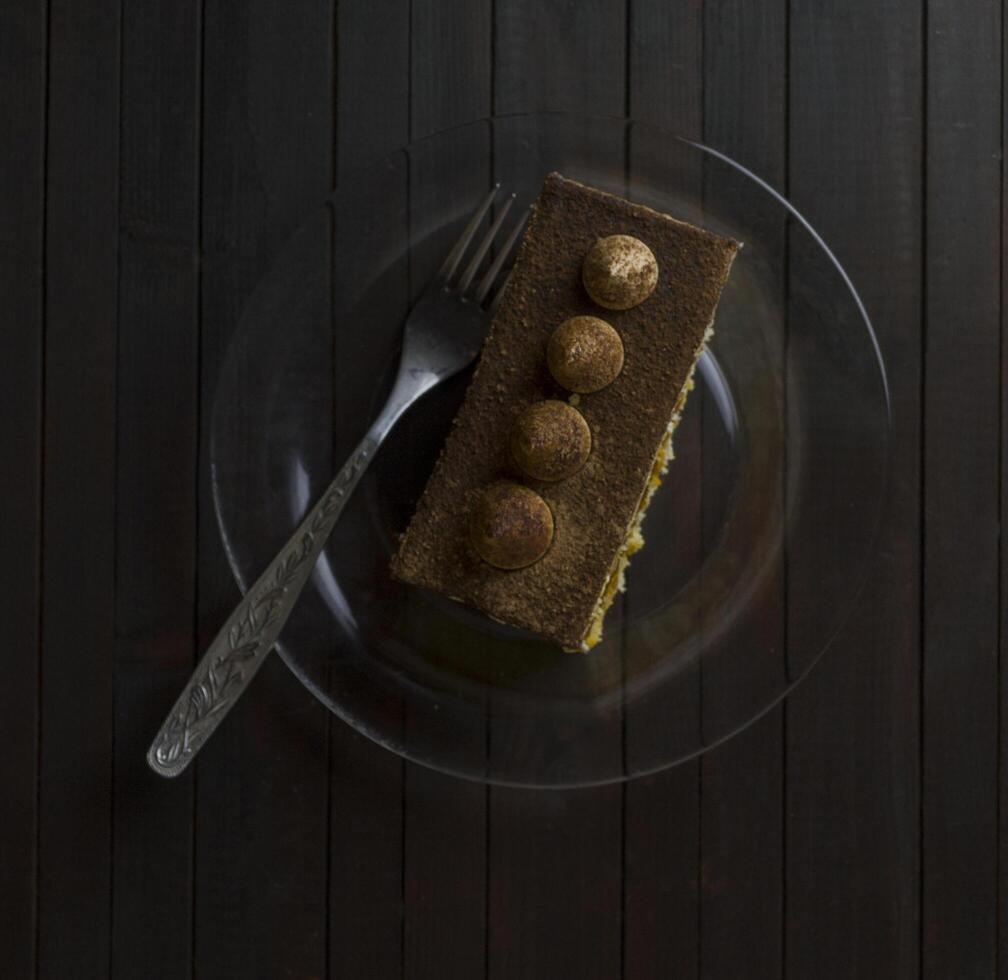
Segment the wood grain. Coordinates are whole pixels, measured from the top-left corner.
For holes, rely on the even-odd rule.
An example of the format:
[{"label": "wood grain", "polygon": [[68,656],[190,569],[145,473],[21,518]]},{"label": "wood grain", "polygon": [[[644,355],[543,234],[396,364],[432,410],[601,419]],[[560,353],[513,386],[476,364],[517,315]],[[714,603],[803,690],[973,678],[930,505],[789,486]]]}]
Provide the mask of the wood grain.
[{"label": "wood grain", "polygon": [[534,791],[495,787],[491,791],[489,849],[490,872],[489,957],[489,978],[536,977],[610,978],[620,975],[621,871],[621,791],[618,785],[598,789]]},{"label": "wood grain", "polygon": [[998,646],[998,737],[999,741],[998,836],[996,860],[998,875],[998,921],[997,974],[999,978],[1008,976],[1008,902],[1003,901],[1008,892],[1008,712],[1004,709],[1008,701],[1008,671],[1004,670],[1004,660],[1008,646],[1008,544],[1003,529],[1008,518],[1008,455],[1005,451],[1005,440],[1008,433],[1008,346],[1005,342],[1008,325],[1005,284],[1008,279],[1008,252],[1005,248],[1008,230],[1008,164],[1004,151],[1004,138],[1008,128],[1008,73],[1005,68],[1008,51],[1008,18],[1002,16],[1001,35],[1001,135],[1001,175],[1000,198],[1001,241],[1000,254],[1001,285],[1000,292],[1000,334],[1001,340],[999,386],[1000,407],[999,416],[999,482],[1000,496],[999,577],[1000,603]]},{"label": "wood grain", "polygon": [[44,276],[44,233],[47,11],[45,3],[21,3],[7,16],[0,37],[0,143],[6,148],[0,162],[0,302],[8,317],[0,343],[0,388],[5,393],[0,414],[0,441],[13,463],[0,468],[0,496],[3,500],[0,535],[10,558],[0,572],[0,616],[9,629],[8,672],[0,691],[0,743],[17,747],[5,763],[4,828],[0,835],[0,863],[6,884],[0,889],[0,960],[13,975],[32,976],[35,970],[39,665],[39,617],[42,534],[41,514]]},{"label": "wood grain", "polygon": [[925,292],[923,565],[922,892],[922,976],[993,976],[997,953],[997,829],[999,564],[998,560],[999,495],[998,491],[1000,307],[1000,214],[990,205],[1000,197],[1001,93],[1001,4],[988,1],[969,4],[931,0],[927,7],[926,284]]},{"label": "wood grain", "polygon": [[597,0],[576,4],[560,2],[539,3],[534,0],[515,0],[495,5],[494,36],[494,111],[499,114],[550,109],[560,109],[620,116],[625,103],[626,8],[623,2],[606,3]]},{"label": "wood grain", "polygon": [[[123,8],[119,253],[119,306],[116,510],[116,664],[112,935],[113,974],[173,978],[189,976],[192,965],[193,789],[191,779],[173,784],[155,776],[147,767],[143,747],[162,722],[164,708],[185,684],[194,662],[199,315],[199,145],[200,7],[193,2],[160,6],[155,15],[130,5]],[[159,940],[165,933],[177,938],[166,949]]]},{"label": "wood grain", "polygon": [[362,165],[381,153],[402,147],[408,142],[411,122],[410,83],[410,17],[408,8],[397,0],[340,0],[336,7],[336,161],[337,181],[342,170]]},{"label": "wood grain", "polygon": [[[199,648],[204,649],[238,596],[220,545],[209,488],[209,444],[211,409],[223,356],[250,295],[276,253],[306,214],[328,194],[332,172],[332,9],[325,0],[305,0],[283,5],[207,0],[203,13],[203,119],[201,185],[203,273],[201,299],[202,328],[200,353]],[[196,776],[195,973],[198,977],[323,975],[326,971],[328,802],[327,713],[275,657],[261,669],[254,685],[199,757]]]},{"label": "wood grain", "polygon": [[[828,978],[916,976],[919,968],[919,810],[920,414],[923,111],[922,20],[916,4],[869,5],[854,19],[845,4],[796,1],[791,5],[789,96],[789,184],[792,200],[831,245],[859,289],[877,329],[890,376],[893,407],[892,463],[885,523],[867,585],[846,626],[819,665],[788,701],[786,744],[785,966],[788,975]],[[816,566],[827,560],[828,537],[788,542],[788,637],[810,638],[814,629]]]},{"label": "wood grain", "polygon": [[411,139],[416,140],[433,133],[491,115],[492,73],[492,3],[488,0],[479,0],[464,4],[447,4],[437,0],[415,0],[411,3],[410,42],[410,103]]},{"label": "wood grain", "polygon": [[[694,2],[343,0],[158,2],[26,0],[7,11],[0,37],[0,283],[6,321],[0,339],[3,536],[7,556],[0,594],[10,638],[0,710],[0,740],[17,748],[6,761],[0,837],[0,959],[5,977],[493,976],[952,977],[1008,975],[1007,732],[999,642],[1008,638],[1008,589],[1000,524],[1008,514],[1004,329],[1005,22],[994,0]],[[379,152],[479,115],[549,107],[634,115],[707,140],[788,191],[848,267],[878,330],[893,390],[893,462],[883,535],[867,588],[844,632],[785,707],[696,763],[619,788],[557,793],[480,789],[411,768],[329,717],[275,660],[201,755],[195,777],[164,784],[145,772],[142,751],[191,663],[238,597],[219,543],[209,489],[209,420],[222,359],[250,294],[281,245],[337,179]],[[770,599],[754,627],[765,640],[808,630],[812,603],[801,570],[826,554],[798,541],[785,624]],[[696,403],[678,440],[682,477],[711,457]],[[389,340],[334,352],[382,372]],[[404,313],[411,286],[407,275],[375,311],[376,324]],[[337,411],[335,433],[319,423],[318,455],[360,433]],[[407,178],[400,199],[386,201],[389,238],[406,234]],[[628,719],[628,762],[654,732],[646,719]],[[711,675],[702,678],[705,727],[720,712]],[[349,396],[373,397],[365,376]]]},{"label": "wood grain", "polygon": [[116,368],[119,118],[119,4],[111,0],[55,1],[50,4],[46,218],[45,452],[41,690],[41,737],[38,792],[38,975],[107,975],[110,963],[111,851],[113,716]]}]

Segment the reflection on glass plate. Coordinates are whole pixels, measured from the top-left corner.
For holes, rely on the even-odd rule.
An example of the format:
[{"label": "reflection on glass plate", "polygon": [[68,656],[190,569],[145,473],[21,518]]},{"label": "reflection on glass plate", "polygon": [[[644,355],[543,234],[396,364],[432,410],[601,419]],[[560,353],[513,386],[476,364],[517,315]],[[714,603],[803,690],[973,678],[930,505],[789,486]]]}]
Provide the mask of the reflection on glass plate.
[{"label": "reflection on glass plate", "polygon": [[465,391],[465,375],[427,395],[398,425],[361,483],[283,636],[280,653],[299,678],[340,717],[378,743],[419,763],[468,778],[529,786],[593,785],[652,772],[689,758],[743,728],[783,697],[818,660],[849,613],[873,552],[888,464],[889,401],[883,366],[869,321],[847,276],[815,232],[779,195],[734,162],[713,151],[632,121],[546,113],[493,118],[430,137],[342,178],[339,191],[304,222],[258,287],[235,335],[215,400],[211,456],[214,499],[229,560],[243,590],[267,563],[376,414],[392,382],[403,317],[490,183],[497,179],[531,203],[546,173],[555,170],[745,242],[719,306],[715,336],[674,445],[676,457],[644,523],[646,546],[630,563],[627,593],[609,613],[604,641],[588,655],[567,654],[444,598],[391,581],[387,565]]}]

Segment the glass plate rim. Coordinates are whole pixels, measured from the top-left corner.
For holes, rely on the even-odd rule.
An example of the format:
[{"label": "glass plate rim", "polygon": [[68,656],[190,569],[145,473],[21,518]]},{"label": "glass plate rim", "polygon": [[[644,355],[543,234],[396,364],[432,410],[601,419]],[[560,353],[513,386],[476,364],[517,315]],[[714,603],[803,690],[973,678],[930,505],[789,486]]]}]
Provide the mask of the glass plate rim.
[{"label": "glass plate rim", "polygon": [[[879,506],[870,535],[869,556],[876,553],[890,487],[892,459],[891,445],[892,415],[891,391],[881,347],[867,309],[846,269],[817,230],[795,205],[762,177],[726,153],[703,142],[678,135],[664,127],[634,117],[553,109],[543,109],[527,112],[497,113],[442,128],[401,146],[374,153],[366,162],[353,165],[342,176],[337,172],[337,186],[318,203],[324,207],[339,199],[352,183],[352,175],[371,172],[377,164],[472,127],[514,120],[540,118],[565,118],[621,126],[627,131],[638,129],[693,148],[721,162],[757,185],[795,219],[829,260],[851,296],[871,345],[885,409],[884,426],[881,437],[885,462],[879,486]],[[337,701],[326,695],[302,667],[281,636],[274,648],[290,671],[323,707],[370,741],[406,761],[436,772],[477,784],[536,790],[581,789],[606,786],[651,776],[695,759],[740,734],[771,712],[801,685],[834,644],[849,621],[863,594],[869,578],[871,562],[867,562],[859,582],[851,593],[847,610],[811,660],[792,682],[753,716],[690,753],[658,765],[608,777],[560,783],[531,782],[476,774],[445,766],[409,753],[340,708]],[[220,486],[217,477],[214,447],[217,426],[211,422],[209,455],[211,491],[215,521],[232,576],[243,596],[252,583],[244,573],[225,528]],[[287,246],[303,226],[310,211],[302,215],[274,251],[252,293],[247,298],[221,363],[220,377],[224,377],[241,332],[246,310],[254,305],[256,296],[270,279]],[[211,409],[212,419],[218,411],[219,385]]]}]

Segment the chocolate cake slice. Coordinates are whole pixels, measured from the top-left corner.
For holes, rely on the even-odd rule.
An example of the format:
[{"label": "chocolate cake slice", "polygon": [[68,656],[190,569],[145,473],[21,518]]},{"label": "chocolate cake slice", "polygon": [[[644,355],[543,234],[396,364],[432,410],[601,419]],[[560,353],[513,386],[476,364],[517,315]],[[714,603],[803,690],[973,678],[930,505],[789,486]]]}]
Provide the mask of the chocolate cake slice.
[{"label": "chocolate cake slice", "polygon": [[628,558],[642,546],[641,520],[671,456],[670,440],[691,389],[694,367],[713,330],[714,312],[739,244],[605,192],[550,173],[535,204],[511,277],[499,304],[466,397],[392,563],[393,574],[402,581],[432,589],[477,608],[498,621],[530,630],[570,650],[587,650],[601,639],[603,615],[623,585]]}]

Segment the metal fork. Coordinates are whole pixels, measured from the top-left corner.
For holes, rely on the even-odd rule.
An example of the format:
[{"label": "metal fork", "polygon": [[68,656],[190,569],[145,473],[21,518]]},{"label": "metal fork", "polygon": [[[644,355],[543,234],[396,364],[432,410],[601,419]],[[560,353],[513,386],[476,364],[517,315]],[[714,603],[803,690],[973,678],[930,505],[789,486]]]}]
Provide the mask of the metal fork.
[{"label": "metal fork", "polygon": [[499,189],[499,183],[486,196],[406,320],[402,352],[396,380],[385,406],[340,471],[269,566],[247,592],[207,650],[152,743],[146,757],[153,771],[167,777],[180,775],[240,696],[271,650],[312,573],[315,564],[352,491],[398,418],[429,389],[468,366],[478,353],[489,317],[502,291],[498,290],[487,310],[486,301],[522,229],[527,211],[515,222],[491,264],[476,286],[472,284],[514,201],[514,194],[506,200],[460,275],[455,275]]}]

